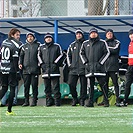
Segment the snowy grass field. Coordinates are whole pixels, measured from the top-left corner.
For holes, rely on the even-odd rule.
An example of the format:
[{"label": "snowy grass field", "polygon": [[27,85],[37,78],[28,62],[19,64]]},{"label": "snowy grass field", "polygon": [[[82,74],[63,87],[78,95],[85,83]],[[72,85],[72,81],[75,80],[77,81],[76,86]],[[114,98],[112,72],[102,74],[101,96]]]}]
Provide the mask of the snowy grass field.
[{"label": "snowy grass field", "polygon": [[4,107],[0,108],[0,133],[133,133],[133,106],[131,105],[127,107],[118,107],[112,106],[108,108],[100,107],[96,106],[93,108],[87,108],[78,106],[76,107],[72,107],[68,105],[64,105],[66,106],[56,107],[46,107],[42,106],[32,107],[25,107],[17,106],[13,107],[13,111],[18,115],[14,116],[6,116],[5,114],[7,107]]}]

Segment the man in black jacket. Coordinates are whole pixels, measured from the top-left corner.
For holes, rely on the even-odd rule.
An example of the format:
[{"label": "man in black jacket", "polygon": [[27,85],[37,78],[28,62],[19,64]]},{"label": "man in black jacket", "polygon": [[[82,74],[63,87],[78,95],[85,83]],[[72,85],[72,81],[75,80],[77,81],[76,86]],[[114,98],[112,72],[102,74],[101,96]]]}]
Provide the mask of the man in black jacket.
[{"label": "man in black jacket", "polygon": [[83,106],[84,106],[84,104],[87,94],[87,78],[85,76],[85,67],[81,60],[80,56],[79,55],[81,46],[84,41],[85,41],[84,38],[83,32],[79,29],[75,32],[76,37],[75,41],[71,43],[68,49],[67,53],[67,57],[68,67],[70,68],[69,77],[68,83],[70,87],[70,91],[72,95],[73,99],[72,102],[72,106],[76,106],[76,105],[78,102],[76,87],[77,82],[80,77],[81,90],[80,88],[80,105]]},{"label": "man in black jacket", "polygon": [[38,50],[40,43],[38,42],[37,41],[34,34],[30,32],[31,33],[27,33],[26,38],[27,38],[25,46],[24,44],[21,50],[20,57],[20,62],[19,67],[23,72],[23,76],[25,91],[24,89],[25,99],[25,103],[21,106],[29,106],[29,96],[30,84],[32,84],[33,96],[33,100],[31,106],[35,106],[37,105],[38,87],[38,79],[40,71],[38,64],[38,60],[37,56]]},{"label": "man in black jacket", "polygon": [[1,66],[2,78],[1,76],[2,84],[2,92],[0,94],[0,100],[4,96],[8,89],[8,84],[10,87],[10,92],[8,100],[8,108],[6,114],[7,115],[14,115],[14,112],[12,112],[12,107],[13,101],[15,94],[15,88],[17,85],[18,80],[17,79],[17,73],[19,69],[18,68],[19,53],[20,45],[21,47],[21,42],[19,41],[20,37],[20,31],[18,29],[14,28],[12,29],[11,29],[8,35],[8,39],[7,39],[2,42],[1,51],[2,58],[1,59]]},{"label": "man in black jacket", "polygon": [[[60,45],[55,43],[54,42],[52,35],[49,33],[47,33],[44,37],[44,44],[40,46],[38,53],[38,59],[42,69],[42,77],[44,80],[45,89],[46,97],[46,105],[47,107],[51,106],[55,104],[56,106],[60,106],[60,100],[61,96],[60,89],[59,79],[60,75],[59,66],[60,62],[59,64],[61,58],[62,52]],[[52,92],[54,95],[54,100],[52,97]]]},{"label": "man in black jacket", "polygon": [[109,78],[110,76],[112,80],[112,83],[113,81],[116,97],[116,106],[120,107],[119,89],[118,80],[119,63],[119,55],[120,47],[120,43],[115,37],[112,29],[107,29],[105,33],[106,33],[106,41],[110,52],[110,56],[109,57],[105,63],[106,73],[107,71],[106,76],[107,84],[108,86]]},{"label": "man in black jacket", "polygon": [[100,39],[98,33],[97,29],[93,28],[91,29],[90,30],[90,36],[89,40],[85,41],[82,45],[81,49],[80,54],[82,61],[85,66],[86,70],[86,77],[88,78],[88,82],[90,81],[89,98],[88,104],[85,106],[90,107],[94,107],[93,103],[94,91],[95,78],[97,78],[98,81],[103,92],[105,100],[104,106],[107,107],[109,106],[107,90],[107,85],[105,81],[106,72],[105,71],[104,64],[107,59],[108,58],[110,53],[108,48],[106,42]]}]

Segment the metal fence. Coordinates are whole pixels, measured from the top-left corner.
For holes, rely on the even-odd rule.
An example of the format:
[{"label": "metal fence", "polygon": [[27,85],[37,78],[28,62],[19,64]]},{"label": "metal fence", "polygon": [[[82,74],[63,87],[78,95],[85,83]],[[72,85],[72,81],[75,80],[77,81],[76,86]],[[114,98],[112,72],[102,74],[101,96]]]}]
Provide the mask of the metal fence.
[{"label": "metal fence", "polygon": [[47,16],[82,16],[101,15],[129,15],[133,14],[133,0],[0,0],[0,17],[28,17]]}]

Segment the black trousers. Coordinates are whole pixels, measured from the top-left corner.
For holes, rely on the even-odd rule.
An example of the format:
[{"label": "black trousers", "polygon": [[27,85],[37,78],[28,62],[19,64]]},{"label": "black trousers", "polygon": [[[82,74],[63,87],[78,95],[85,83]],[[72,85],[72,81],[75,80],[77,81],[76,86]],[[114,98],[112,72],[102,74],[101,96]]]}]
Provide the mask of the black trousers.
[{"label": "black trousers", "polygon": [[78,75],[80,76],[76,75],[69,75],[69,79],[68,82],[70,89],[70,93],[71,93],[73,98],[76,99],[77,98],[77,94],[76,87],[78,79],[80,79],[81,88],[80,91],[80,99],[81,99],[85,100],[87,96],[87,78],[83,75]]},{"label": "black trousers", "polygon": [[[109,82],[109,77],[111,77],[114,87],[117,99],[119,98],[119,91],[118,78],[118,74],[119,73],[115,72],[111,71],[113,72],[108,72],[106,73],[106,77],[107,87]],[[109,89],[109,88],[108,87],[108,89]]]},{"label": "black trousers", "polygon": [[2,99],[2,98],[8,90],[8,85],[10,87],[10,91],[8,99],[8,111],[11,112],[13,101],[15,94],[15,87],[17,86],[18,82],[16,73],[11,73],[9,74],[3,74],[1,75],[1,79],[2,85],[1,83],[2,87],[2,91],[0,95],[0,99]]},{"label": "black trousers", "polygon": [[32,85],[33,97],[33,99],[36,103],[37,101],[38,97],[37,99],[38,93],[38,77],[40,77],[36,74],[24,74],[23,76],[24,84],[24,89],[25,87],[24,91],[25,97],[25,102],[28,103],[29,103],[29,95],[30,85]]},{"label": "black trousers", "polygon": [[59,77],[51,77],[49,78],[44,78],[45,91],[46,97],[47,99],[51,99],[52,98],[52,94],[54,94],[54,99],[60,99],[61,97],[60,88],[60,84]]},{"label": "black trousers", "polygon": [[88,84],[90,84],[89,95],[89,101],[92,102],[93,102],[94,95],[94,91],[95,79],[96,78],[102,90],[104,97],[105,102],[109,101],[108,100],[108,96],[107,85],[105,78],[106,77],[89,77],[88,80]]},{"label": "black trousers", "polygon": [[129,94],[130,94],[131,89],[131,85],[133,82],[133,66],[128,66],[128,69],[126,73],[126,79],[125,92],[125,102],[127,102]]}]

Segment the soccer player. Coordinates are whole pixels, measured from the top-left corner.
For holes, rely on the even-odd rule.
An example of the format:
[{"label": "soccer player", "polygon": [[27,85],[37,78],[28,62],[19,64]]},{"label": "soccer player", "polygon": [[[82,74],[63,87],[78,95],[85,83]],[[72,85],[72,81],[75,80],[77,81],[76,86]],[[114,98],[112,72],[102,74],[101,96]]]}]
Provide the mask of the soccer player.
[{"label": "soccer player", "polygon": [[132,28],[129,32],[129,36],[130,40],[131,40],[129,45],[128,48],[128,66],[129,64],[126,74],[126,78],[125,93],[125,97],[123,102],[123,106],[127,106],[128,104],[128,97],[130,93],[131,87],[132,82],[133,84],[133,30]]},{"label": "soccer player", "polygon": [[13,98],[14,100],[15,92],[15,88],[17,85],[18,80],[17,79],[18,66],[19,54],[19,49],[21,45],[20,38],[20,31],[18,29],[14,28],[12,29],[11,29],[8,35],[8,39],[7,39],[2,42],[1,51],[2,58],[1,59],[1,64],[2,80],[2,93],[0,94],[0,98],[1,100],[3,96],[4,96],[8,89],[8,84],[10,87],[10,92],[8,100],[8,108],[6,114],[7,115],[12,115],[16,114],[12,111]]}]

